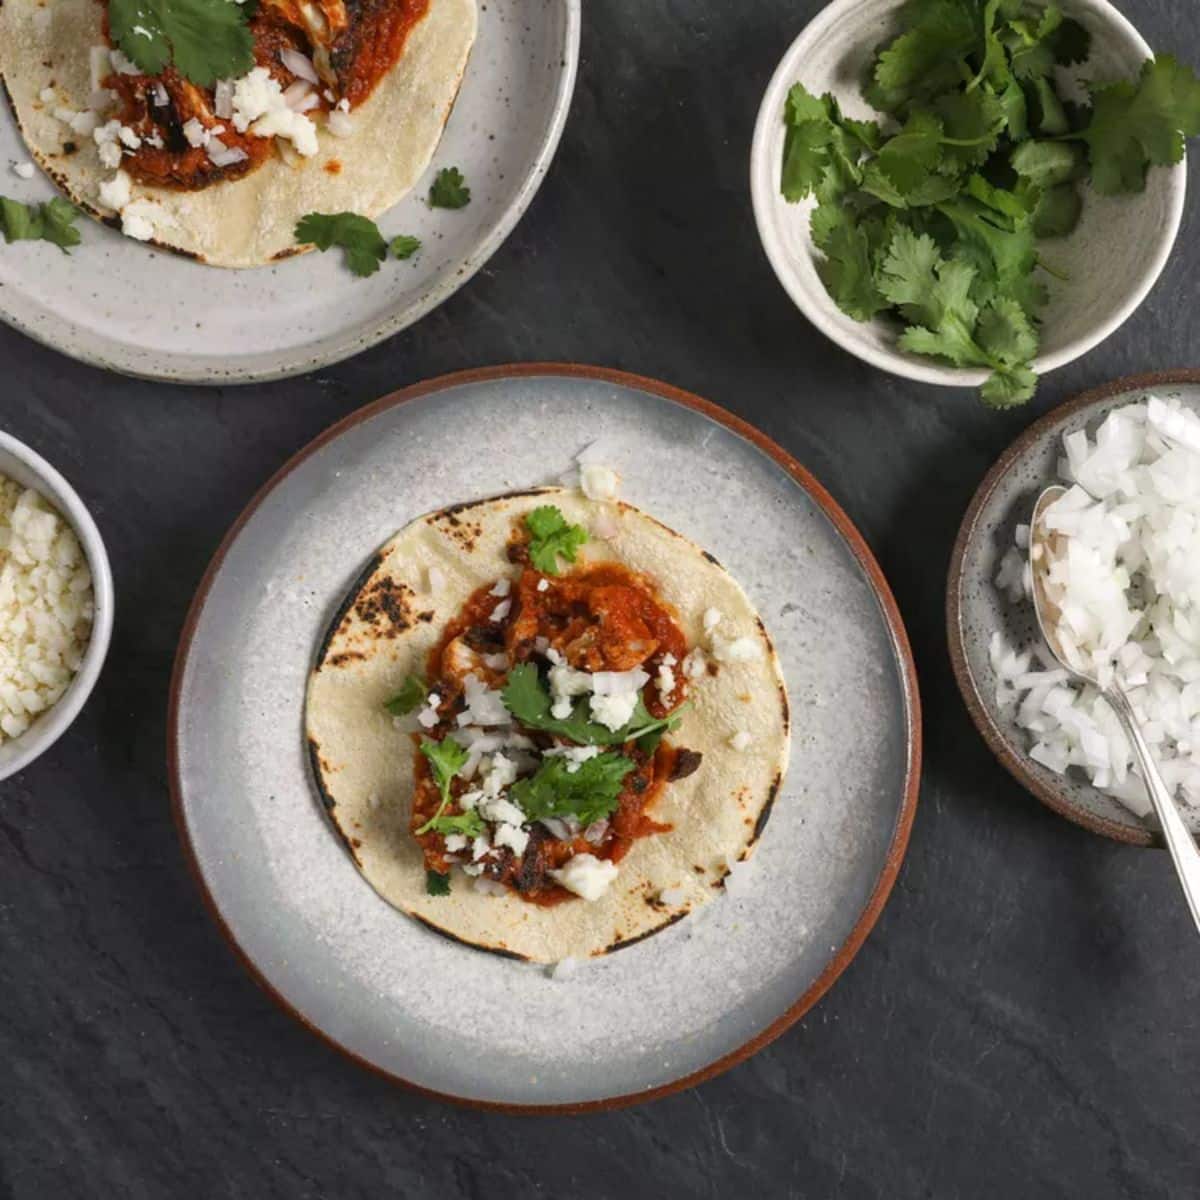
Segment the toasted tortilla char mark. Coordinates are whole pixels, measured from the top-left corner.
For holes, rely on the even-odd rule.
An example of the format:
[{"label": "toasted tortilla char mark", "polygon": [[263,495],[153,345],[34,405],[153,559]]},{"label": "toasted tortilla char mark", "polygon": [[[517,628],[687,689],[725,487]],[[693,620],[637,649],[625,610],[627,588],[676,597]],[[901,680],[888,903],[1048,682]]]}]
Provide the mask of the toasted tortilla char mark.
[{"label": "toasted tortilla char mark", "polygon": [[341,628],[344,620],[363,589],[383,562],[383,552],[376,552],[366,564],[352,583],[327,626],[319,646],[314,671],[320,672],[331,644]]},{"label": "toasted tortilla char mark", "polygon": [[760,812],[754,827],[751,843],[752,846],[761,836],[769,819],[782,784],[782,772],[777,772],[770,787],[767,798]]},{"label": "toasted tortilla char mark", "polygon": [[614,953],[632,946],[662,931],[681,920],[688,914],[691,908],[686,908],[673,914],[656,926],[631,937],[618,940],[603,949],[593,953],[593,957]]},{"label": "toasted tortilla char mark", "polygon": [[311,773],[328,820],[339,840],[360,871],[364,865],[358,851],[362,844],[361,840],[350,836],[340,823],[336,814],[337,802],[327,789],[325,782],[326,775],[332,775],[332,769],[322,756],[320,746],[311,736],[307,741],[308,755]]},{"label": "toasted tortilla char mark", "polygon": [[362,594],[354,603],[354,614],[364,625],[370,627],[367,640],[395,638],[413,625],[415,618],[410,598],[415,599],[415,593],[407,584],[395,581],[389,574],[370,581]]}]

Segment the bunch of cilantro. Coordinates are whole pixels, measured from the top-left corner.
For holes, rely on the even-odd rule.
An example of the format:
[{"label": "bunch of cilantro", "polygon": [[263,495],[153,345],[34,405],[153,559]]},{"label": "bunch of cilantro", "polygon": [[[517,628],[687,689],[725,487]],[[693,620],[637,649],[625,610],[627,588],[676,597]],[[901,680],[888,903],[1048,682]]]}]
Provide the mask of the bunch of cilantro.
[{"label": "bunch of cilantro", "polygon": [[789,202],[816,196],[811,226],[823,282],[838,306],[858,321],[889,313],[903,324],[898,344],[909,352],[991,372],[980,394],[993,407],[1005,408],[1029,401],[1038,383],[1030,364],[1038,351],[1040,315],[1049,300],[1037,241],[1068,235],[1079,223],[1085,180],[1102,195],[1144,190],[1148,167],[1180,162],[1186,137],[1200,133],[1200,83],[1191,70],[1167,55],[1145,62],[1138,79],[1091,87],[1089,105],[1075,105],[1059,91],[1062,76],[1089,56],[1089,34],[1052,3],[1044,7],[1021,0],[909,0],[900,11],[901,33],[875,53],[864,89],[866,100],[891,119],[886,123],[847,119],[832,96],[815,97],[798,83],[789,94],[784,117],[787,127],[781,186]]}]

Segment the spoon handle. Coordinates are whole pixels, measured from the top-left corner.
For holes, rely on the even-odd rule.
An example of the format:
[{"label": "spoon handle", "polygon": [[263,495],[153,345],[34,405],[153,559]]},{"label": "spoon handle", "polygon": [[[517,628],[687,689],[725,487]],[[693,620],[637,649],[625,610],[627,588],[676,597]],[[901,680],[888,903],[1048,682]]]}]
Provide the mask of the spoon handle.
[{"label": "spoon handle", "polygon": [[1128,698],[1120,686],[1114,685],[1104,692],[1105,698],[1122,723],[1138,761],[1141,774],[1151,798],[1195,923],[1200,931],[1200,851],[1179,812],[1173,796],[1163,778]]}]

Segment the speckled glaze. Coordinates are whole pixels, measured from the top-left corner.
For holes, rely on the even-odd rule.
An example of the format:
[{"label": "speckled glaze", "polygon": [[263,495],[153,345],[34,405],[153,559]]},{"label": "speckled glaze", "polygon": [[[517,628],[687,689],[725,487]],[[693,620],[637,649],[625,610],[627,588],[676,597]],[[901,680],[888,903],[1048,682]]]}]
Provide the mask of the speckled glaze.
[{"label": "speckled glaze", "polygon": [[[488,260],[523,214],[551,163],[568,113],[576,73],[580,26],[580,0],[530,0],[522,5],[480,3],[479,35],[443,139],[425,176],[408,196],[378,221],[385,235],[416,234],[424,247],[410,262],[391,262],[369,279],[356,278],[342,265],[340,254],[304,254],[268,267],[239,271],[210,268],[133,241],[90,221],[82,221],[83,244],[68,257],[35,242],[11,247],[0,258],[0,317],[38,340],[100,367],[147,378],[218,385],[293,376],[344,359],[409,326],[450,296]],[[53,186],[42,175],[27,183],[10,172],[9,165],[30,159],[6,104],[0,103],[0,160],[4,194],[29,202],[53,195]],[[472,190],[471,204],[463,210],[430,209],[425,200],[433,174],[448,165],[459,166]]]},{"label": "speckled glaze", "polygon": [[[782,197],[779,185],[785,138],[783,114],[788,89],[799,81],[815,94],[832,92],[847,115],[860,118],[879,117],[862,98],[860,82],[876,47],[894,34],[897,13],[905,0],[836,0],[821,11],[789,48],[771,81],[759,112],[751,156],[751,180],[758,231],[777,277],[801,311],[821,331],[852,354],[877,367],[914,380],[949,386],[974,386],[985,381],[986,372],[954,368],[896,349],[894,327],[882,319],[861,324],[842,312],[828,294],[818,274],[809,224],[813,201],[791,204]],[[1115,331],[1140,305],[1159,276],[1173,248],[1183,214],[1186,189],[1186,163],[1172,168],[1151,170],[1144,193],[1106,198],[1087,188],[1083,218],[1072,236],[1040,243],[1045,260],[1063,280],[1042,274],[1051,295],[1042,330],[1041,352],[1032,365],[1042,375],[1079,358]],[[1092,54],[1085,66],[1062,73],[1064,78],[1106,81],[1135,76],[1153,51],[1125,16],[1106,0],[1066,0],[1059,6],[1092,33]]]},{"label": "speckled glaze", "polygon": [[[609,372],[549,366],[467,373],[392,396],[338,425],[281,471],[236,526],[198,593],[177,660],[169,735],[178,817],[201,884],[223,927],[255,974],[292,1013],[349,1053],[394,1078],[441,1095],[502,1107],[586,1106],[647,1098],[722,1069],[782,1031],[827,989],[858,948],[886,899],[907,843],[919,772],[919,706],[906,638],[886,585],[861,539],[817,483],[767,439],[722,411],[660,385]],[[300,736],[305,684],[320,633],[362,562],[397,526],[439,505],[555,480],[584,446],[599,438],[623,475],[625,496],[713,551],[746,589],[776,641],[793,705],[794,744],[790,771],[741,896],[724,896],[687,922],[555,981],[539,968],[484,955],[446,941],[396,913],[364,882],[327,826],[308,777]]]},{"label": "speckled glaze", "polygon": [[981,484],[963,521],[953,553],[947,597],[947,631],[955,675],[974,722],[1000,761],[1032,794],[1069,819],[1115,840],[1145,846],[1161,844],[1153,817],[1144,822],[1118,802],[1093,787],[1081,775],[1060,776],[1027,757],[1031,737],[995,704],[996,679],[988,656],[992,634],[999,629],[1012,647],[1025,647],[1040,639],[1032,603],[1012,602],[993,585],[1003,555],[1013,543],[1016,525],[1029,523],[1037,497],[1048,485],[1060,481],[1056,466],[1063,454],[1062,439],[1066,434],[1085,428],[1092,434],[1110,411],[1141,399],[1149,390],[1200,408],[1200,371],[1175,371],[1123,379],[1081,395],[1058,408],[1028,429],[1005,453]]}]

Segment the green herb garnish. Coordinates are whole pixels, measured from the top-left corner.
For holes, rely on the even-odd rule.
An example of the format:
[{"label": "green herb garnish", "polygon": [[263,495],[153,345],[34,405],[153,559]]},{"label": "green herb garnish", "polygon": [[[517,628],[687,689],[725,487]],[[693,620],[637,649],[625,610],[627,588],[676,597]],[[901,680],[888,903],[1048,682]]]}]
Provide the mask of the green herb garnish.
[{"label": "green herb garnish", "polygon": [[469,204],[471,197],[471,190],[465,183],[463,175],[456,167],[448,167],[439,171],[431,186],[429,194],[429,206],[435,208],[460,209]]},{"label": "green herb garnish", "polygon": [[253,39],[247,23],[254,6],[226,0],[108,0],[109,27],[114,43],[145,74],[155,76],[172,64],[181,74],[199,87],[208,87],[218,80],[244,76],[254,66]]},{"label": "green herb garnish", "polygon": [[422,677],[410,674],[405,680],[397,694],[385,703],[384,707],[394,716],[405,716],[422,706],[429,694],[429,687]]},{"label": "green herb garnish", "polygon": [[616,808],[625,778],[637,764],[620,754],[609,752],[579,763],[573,771],[568,760],[560,756],[545,758],[536,773],[513,784],[511,797],[531,821],[546,817],[575,817],[585,826],[611,814]]},{"label": "green herb garnish", "polygon": [[393,257],[399,260],[406,260],[412,257],[421,247],[422,243],[419,238],[409,235],[400,235],[392,239],[389,248]]},{"label": "green herb garnish", "polygon": [[444,874],[431,870],[426,870],[426,893],[431,896],[448,896],[451,891],[451,879],[449,874]]},{"label": "green herb garnish", "polygon": [[1023,403],[1033,395],[1038,381],[1030,365],[1039,348],[1039,317],[1047,301],[1036,240],[1069,235],[1078,223],[1083,203],[1080,182],[1088,177],[1103,195],[1141,191],[1150,166],[1181,162],[1185,137],[1200,134],[1200,80],[1168,55],[1145,63],[1138,79],[1093,88],[1090,108],[1078,108],[1058,94],[1056,72],[1088,58],[1089,34],[1054,4],[1041,7],[1024,0],[908,0],[901,10],[902,31],[875,55],[864,92],[869,102],[896,121],[895,131],[885,134],[878,123],[848,119],[830,94],[817,98],[798,83],[790,92],[783,117],[787,127],[780,186],[789,202],[816,196],[811,222],[813,240],[824,256],[818,267],[829,294],[847,314],[863,322],[885,312],[904,325],[898,344],[909,352],[991,372],[981,396],[996,408]]},{"label": "green herb garnish", "polygon": [[[296,226],[294,235],[297,242],[315,245],[322,252],[337,246],[344,249],[346,265],[359,277],[369,276],[378,271],[388,252],[388,244],[374,222],[363,216],[348,211],[335,214],[310,213],[303,217]],[[221,0],[223,4],[232,0]]]},{"label": "green herb garnish", "polygon": [[441,801],[437,810],[432,818],[415,832],[418,836],[428,832],[441,817],[451,798],[450,793],[451,782],[467,761],[468,754],[464,747],[452,739],[448,738],[439,743],[426,739],[421,740],[420,750],[429,762],[435,782],[441,794]]},{"label": "green herb garnish", "polygon": [[64,198],[56,197],[39,205],[28,205],[0,195],[0,231],[8,243],[24,240],[43,240],[58,246],[66,253],[69,248],[79,244],[81,240],[80,231],[73,225],[80,212]]},{"label": "green herb garnish", "polygon": [[526,516],[525,523],[531,537],[529,545],[530,560],[535,568],[544,574],[555,575],[559,574],[558,561],[559,556],[571,564],[576,561],[578,548],[588,541],[588,533],[583,527],[569,524],[560,510],[555,506],[543,506],[534,510]]},{"label": "green herb garnish", "polygon": [[576,701],[569,718],[556,718],[551,714],[552,700],[541,680],[536,666],[530,662],[516,666],[510,673],[502,693],[503,702],[515,718],[526,727],[558,735],[578,745],[612,746],[649,737],[659,732],[673,729],[679,722],[678,711],[661,720],[652,717],[640,697],[630,722],[620,730],[614,731],[590,719],[588,698],[583,697]]},{"label": "green herb garnish", "polygon": [[481,835],[486,830],[486,823],[474,810],[457,815],[437,817],[429,825],[430,829],[445,836],[459,834],[471,838]]}]

